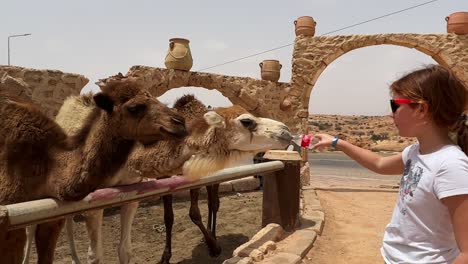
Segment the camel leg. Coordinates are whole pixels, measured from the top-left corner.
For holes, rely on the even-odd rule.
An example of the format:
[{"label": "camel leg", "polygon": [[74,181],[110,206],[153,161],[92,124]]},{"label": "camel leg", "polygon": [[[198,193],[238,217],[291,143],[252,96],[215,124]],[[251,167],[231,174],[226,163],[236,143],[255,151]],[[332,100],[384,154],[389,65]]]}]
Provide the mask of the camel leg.
[{"label": "camel leg", "polygon": [[219,209],[220,204],[219,195],[219,184],[215,184],[211,186],[206,186],[208,195],[208,216],[209,218],[207,227],[210,231],[214,239],[216,239],[216,225],[217,213]]},{"label": "camel leg", "polygon": [[133,202],[125,204],[121,206],[120,214],[121,218],[121,235],[119,247],[118,252],[120,264],[126,264],[130,263],[131,255],[132,257],[131,233],[131,229],[136,212],[138,208],[139,202]]},{"label": "camel leg", "polygon": [[218,256],[221,252],[221,248],[214,237],[208,231],[203,224],[200,212],[198,205],[198,200],[200,189],[201,188],[196,188],[198,189],[191,189],[190,191],[191,201],[190,212],[189,214],[191,219],[194,224],[198,226],[200,230],[203,234],[205,241],[209,249],[210,256]]},{"label": "camel leg", "polygon": [[88,248],[88,252],[87,259],[88,263],[93,264],[103,263],[103,257],[102,234],[103,208],[99,210],[89,211],[84,214],[85,216],[86,227],[90,241],[90,244]]},{"label": "camel leg", "polygon": [[205,185],[207,192],[207,199],[208,211],[207,215],[208,219],[207,224],[207,230],[211,232],[212,230],[212,217],[213,207],[212,209],[213,203],[212,204],[213,195],[212,191],[213,189],[213,185],[207,185],[206,187]]},{"label": "camel leg", "polygon": [[34,239],[37,226],[37,225],[26,226],[26,242],[22,264],[27,264],[29,263],[30,253],[32,246],[32,242]]},{"label": "camel leg", "polygon": [[74,224],[73,220],[73,216],[69,216],[65,218],[66,220],[65,224],[66,228],[67,239],[69,243],[69,246],[72,259],[72,264],[79,264],[81,263],[77,254],[76,249],[74,238],[73,228]]},{"label": "camel leg", "polygon": [[165,247],[160,263],[163,264],[169,264],[170,259],[172,256],[171,248],[172,238],[172,229],[174,221],[174,216],[172,204],[172,195],[166,195],[161,198],[163,198],[164,210],[164,220],[166,231],[166,242]]},{"label": "camel leg", "polygon": [[26,240],[25,228],[21,228],[23,229],[18,229],[10,231],[0,230],[0,255],[1,263],[10,264],[20,264],[22,261],[23,251],[25,246]]},{"label": "camel leg", "polygon": [[35,243],[37,251],[38,259],[38,264],[49,264],[53,263],[54,253],[57,241],[64,224],[65,219],[57,220],[40,224],[37,225],[35,237]]}]

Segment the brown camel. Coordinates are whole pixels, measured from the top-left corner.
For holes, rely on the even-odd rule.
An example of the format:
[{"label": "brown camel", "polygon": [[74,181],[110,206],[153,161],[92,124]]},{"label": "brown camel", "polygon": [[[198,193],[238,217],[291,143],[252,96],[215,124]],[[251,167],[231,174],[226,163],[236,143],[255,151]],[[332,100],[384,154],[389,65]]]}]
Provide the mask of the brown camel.
[{"label": "brown camel", "polygon": [[[67,137],[57,124],[42,114],[29,102],[22,101],[5,95],[0,97],[0,178],[0,201],[2,205],[49,197],[65,200],[76,200],[81,199],[111,177],[121,168],[137,141],[147,145],[160,140],[182,138],[187,134],[183,117],[159,102],[147,91],[139,88],[134,79],[125,77],[120,74],[97,83],[101,88],[101,92],[92,97],[96,106],[75,136]],[[58,220],[38,225],[35,235],[38,254],[38,263],[52,263],[56,242],[64,221]],[[25,232],[23,228],[0,234],[0,254],[3,263],[21,263],[25,239]]]},{"label": "brown camel", "polygon": [[90,127],[81,127],[73,136],[69,136],[52,120],[45,115],[32,101],[27,98],[13,96],[0,91],[0,115],[5,118],[0,119],[0,146],[4,147],[8,158],[15,159],[16,155],[32,157],[42,153],[46,153],[52,148],[71,150],[77,147],[86,135]]},{"label": "brown camel", "polygon": [[[140,181],[142,177],[151,178],[162,178],[182,173],[191,178],[195,179],[232,165],[240,161],[253,158],[256,153],[275,148],[284,148],[290,143],[291,135],[288,128],[282,123],[269,119],[255,117],[239,106],[217,109],[213,111],[207,111],[206,107],[192,96],[184,96],[177,101],[174,107],[179,113],[185,117],[189,135],[182,141],[159,141],[153,145],[136,148],[129,158],[124,169],[114,178],[113,185]],[[209,197],[209,211],[208,230],[203,226],[198,206],[198,197],[199,189],[191,190],[192,201],[190,211],[190,217],[199,227],[203,233],[212,255],[220,254],[221,249],[217,242],[215,234],[216,216],[219,206],[218,185],[207,186]],[[102,263],[103,254],[102,249],[102,234],[101,230],[103,210],[88,212],[86,219],[86,224],[91,242],[88,252],[88,263]],[[119,255],[120,263],[129,263],[131,251],[130,231],[134,215],[138,206],[138,202],[123,205],[121,211],[121,241],[119,247]],[[163,196],[166,228],[166,246],[161,262],[168,263],[171,256],[171,232],[173,223],[172,196]],[[73,240],[73,233],[69,227],[68,238],[71,243]],[[73,263],[80,263],[75,254]]]}]

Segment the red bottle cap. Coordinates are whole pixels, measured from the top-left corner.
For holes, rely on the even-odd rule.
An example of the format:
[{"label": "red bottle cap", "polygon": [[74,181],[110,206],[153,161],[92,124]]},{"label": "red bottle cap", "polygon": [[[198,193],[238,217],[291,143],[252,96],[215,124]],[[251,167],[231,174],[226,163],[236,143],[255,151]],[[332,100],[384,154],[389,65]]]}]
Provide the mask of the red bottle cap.
[{"label": "red bottle cap", "polygon": [[304,135],[302,136],[301,147],[309,147],[312,137],[311,135]]}]

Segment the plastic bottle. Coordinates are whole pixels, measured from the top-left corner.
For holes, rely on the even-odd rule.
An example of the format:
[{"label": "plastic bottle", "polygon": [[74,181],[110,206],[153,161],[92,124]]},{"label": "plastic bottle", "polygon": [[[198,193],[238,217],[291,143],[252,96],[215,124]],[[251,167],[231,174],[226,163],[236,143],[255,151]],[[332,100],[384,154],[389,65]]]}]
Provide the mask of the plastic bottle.
[{"label": "plastic bottle", "polygon": [[313,137],[312,135],[298,134],[294,135],[293,134],[292,139],[293,143],[300,147],[305,148],[311,148],[312,146],[311,144]]}]

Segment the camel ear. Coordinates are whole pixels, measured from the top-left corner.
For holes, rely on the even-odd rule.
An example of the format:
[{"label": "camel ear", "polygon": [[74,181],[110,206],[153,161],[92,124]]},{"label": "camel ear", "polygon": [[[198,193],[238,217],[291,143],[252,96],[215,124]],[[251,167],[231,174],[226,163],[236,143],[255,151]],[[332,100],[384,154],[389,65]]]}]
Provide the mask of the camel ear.
[{"label": "camel ear", "polygon": [[210,111],[206,113],[203,116],[208,125],[219,128],[225,128],[226,126],[224,118],[214,111]]},{"label": "camel ear", "polygon": [[97,106],[102,109],[109,113],[112,113],[114,105],[114,103],[112,99],[107,95],[102,93],[97,93],[97,94],[93,96],[93,98]]},{"label": "camel ear", "polygon": [[100,79],[99,81],[95,82],[96,85],[100,87],[104,86],[105,84],[105,79]]}]

